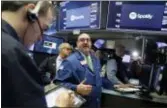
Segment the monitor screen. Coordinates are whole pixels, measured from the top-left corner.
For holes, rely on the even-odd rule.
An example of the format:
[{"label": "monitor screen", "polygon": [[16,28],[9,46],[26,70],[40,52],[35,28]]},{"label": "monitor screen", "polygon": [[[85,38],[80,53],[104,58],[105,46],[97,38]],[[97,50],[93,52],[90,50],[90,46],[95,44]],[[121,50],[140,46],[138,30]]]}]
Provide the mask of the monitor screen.
[{"label": "monitor screen", "polygon": [[131,59],[131,56],[126,54],[123,56],[122,62],[126,63],[130,63]]},{"label": "monitor screen", "polygon": [[141,73],[139,79],[141,85],[146,88],[150,88],[151,84],[150,86],[150,76],[152,68],[152,66],[150,65],[142,65],[141,68]]},{"label": "monitor screen", "polygon": [[102,48],[104,46],[105,42],[106,41],[102,39],[98,39],[94,42],[94,46],[98,49]]},{"label": "monitor screen", "polygon": [[35,43],[34,47],[34,51],[37,52],[41,52],[51,54],[58,54],[58,48],[60,44],[64,42],[64,39],[55,37],[48,36],[44,36],[43,39]]},{"label": "monitor screen", "polygon": [[127,1],[121,2],[115,2],[111,1],[109,5],[108,11],[109,11],[108,15],[107,24],[107,29],[116,30],[135,30],[152,31],[156,31],[167,32],[167,2],[159,1],[151,2],[153,1],[141,2],[134,1],[128,2]]},{"label": "monitor screen", "polygon": [[64,30],[81,29],[99,29],[100,27],[100,23],[101,7],[101,2],[99,1],[79,1],[81,2],[75,1],[69,1],[67,2],[61,2],[60,5],[60,12],[61,14],[59,18],[60,20],[59,24],[59,28],[60,30]]},{"label": "monitor screen", "polygon": [[163,75],[162,77],[163,73],[162,73],[164,69],[164,66],[157,66],[155,69],[154,74],[154,78],[153,76],[152,80],[154,87],[155,91],[160,91],[160,87],[161,89],[160,84],[160,83],[162,79]]},{"label": "monitor screen", "polygon": [[142,74],[140,76],[140,83],[144,86],[151,90],[151,91],[155,91],[159,92],[161,88],[161,85],[160,84],[162,80],[163,76],[163,72],[166,72],[165,67],[164,65],[151,65],[153,66],[149,65],[143,65],[142,68]]},{"label": "monitor screen", "polygon": [[163,42],[156,42],[156,43],[158,47],[158,48],[167,47],[167,43]]}]

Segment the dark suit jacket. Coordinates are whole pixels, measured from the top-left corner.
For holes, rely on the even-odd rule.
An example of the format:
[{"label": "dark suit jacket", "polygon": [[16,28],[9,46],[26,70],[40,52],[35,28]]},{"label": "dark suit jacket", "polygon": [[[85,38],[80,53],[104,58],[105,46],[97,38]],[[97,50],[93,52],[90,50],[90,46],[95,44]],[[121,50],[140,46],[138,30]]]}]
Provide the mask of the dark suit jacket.
[{"label": "dark suit jacket", "polygon": [[[52,81],[56,74],[56,63],[57,55],[52,57],[48,57],[40,64],[39,69],[40,71],[43,75],[43,79],[45,84],[49,84],[51,81],[51,79]],[[47,76],[47,74],[50,74],[50,76]]]},{"label": "dark suit jacket", "polygon": [[2,101],[2,107],[7,107],[32,108],[46,108],[46,104],[44,92],[44,89],[42,85],[43,83],[41,75],[34,61],[29,57],[28,52],[26,52],[25,48],[21,42],[16,32],[8,23],[3,20],[2,21],[2,29],[1,27],[2,33],[1,39],[2,45],[2,53],[1,51],[2,65],[1,76],[2,86],[1,93],[2,93],[1,97]]}]

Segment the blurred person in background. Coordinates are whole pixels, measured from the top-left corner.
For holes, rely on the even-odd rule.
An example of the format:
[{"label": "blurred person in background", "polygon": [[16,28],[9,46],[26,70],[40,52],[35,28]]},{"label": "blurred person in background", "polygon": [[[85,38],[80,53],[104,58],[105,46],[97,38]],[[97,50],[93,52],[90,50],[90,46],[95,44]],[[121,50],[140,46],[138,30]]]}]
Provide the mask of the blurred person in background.
[{"label": "blurred person in background", "polygon": [[43,75],[44,84],[46,85],[51,83],[51,82],[55,76],[56,75],[56,71],[60,68],[60,66],[64,59],[65,59],[71,54],[72,48],[70,44],[68,43],[62,43],[61,45],[60,43],[59,50],[59,54],[57,57],[56,55],[51,57],[46,58],[40,65],[39,67],[40,71]]},{"label": "blurred person in background", "polygon": [[121,45],[117,45],[115,49],[115,55],[111,58],[108,60],[107,59],[107,63],[102,67],[102,77],[104,77],[103,80],[103,87],[106,88],[111,89],[116,85],[118,85],[120,87],[128,87],[133,85],[129,84],[129,80],[127,75],[127,71],[126,71],[127,69],[125,65],[124,65],[122,61],[122,57],[123,57],[125,52],[125,48],[124,46],[120,44]]}]

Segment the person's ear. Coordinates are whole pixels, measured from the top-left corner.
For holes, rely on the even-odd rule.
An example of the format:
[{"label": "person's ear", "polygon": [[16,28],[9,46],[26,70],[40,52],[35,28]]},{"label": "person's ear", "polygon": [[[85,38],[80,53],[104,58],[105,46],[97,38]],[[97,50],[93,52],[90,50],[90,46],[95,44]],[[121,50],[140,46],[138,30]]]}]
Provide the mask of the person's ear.
[{"label": "person's ear", "polygon": [[25,6],[27,10],[33,10],[35,8],[35,4],[31,3]]},{"label": "person's ear", "polygon": [[79,43],[77,39],[76,44],[78,47],[78,43]]}]

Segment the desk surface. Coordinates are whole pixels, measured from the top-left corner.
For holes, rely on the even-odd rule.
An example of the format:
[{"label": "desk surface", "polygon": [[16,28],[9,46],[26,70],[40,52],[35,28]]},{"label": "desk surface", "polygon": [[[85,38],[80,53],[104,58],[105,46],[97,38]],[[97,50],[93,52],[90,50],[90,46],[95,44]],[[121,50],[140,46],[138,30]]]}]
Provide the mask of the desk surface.
[{"label": "desk surface", "polygon": [[103,89],[102,92],[104,94],[108,94],[122,97],[136,99],[144,100],[154,102],[158,103],[156,102],[160,103],[167,104],[167,96],[164,96],[160,97],[160,96],[155,98],[154,96],[152,99],[141,97],[138,95],[133,93],[129,94],[131,93],[126,94],[128,93],[122,93],[112,90]]},{"label": "desk surface", "polygon": [[[112,90],[103,89],[102,92],[102,96],[104,94],[113,95],[121,97],[129,98],[133,99],[144,100],[152,102],[160,103],[167,104],[167,96],[156,96],[156,99],[155,97],[151,99],[146,98],[142,97],[139,96],[139,95],[132,93],[128,93],[128,94],[126,93],[122,93]],[[57,87],[58,86],[53,83],[50,84],[46,86],[45,87],[45,92],[47,92]],[[153,95],[155,95],[154,93]]]}]

